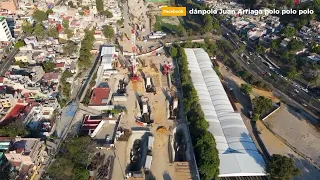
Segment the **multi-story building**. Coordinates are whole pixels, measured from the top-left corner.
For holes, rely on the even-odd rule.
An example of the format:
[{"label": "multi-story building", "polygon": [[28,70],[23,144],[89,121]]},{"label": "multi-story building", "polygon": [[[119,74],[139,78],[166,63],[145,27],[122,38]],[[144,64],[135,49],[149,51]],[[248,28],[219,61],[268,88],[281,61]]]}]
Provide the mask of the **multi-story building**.
[{"label": "multi-story building", "polygon": [[0,42],[3,41],[8,42],[6,41],[10,41],[12,40],[12,36],[10,30],[8,26],[8,24],[5,17],[0,17]]},{"label": "multi-story building", "polygon": [[40,139],[36,138],[22,138],[16,137],[12,142],[9,149],[5,152],[5,155],[7,159],[10,163],[16,164],[35,165],[39,165],[43,160],[45,155],[46,155],[44,142],[40,141]]}]

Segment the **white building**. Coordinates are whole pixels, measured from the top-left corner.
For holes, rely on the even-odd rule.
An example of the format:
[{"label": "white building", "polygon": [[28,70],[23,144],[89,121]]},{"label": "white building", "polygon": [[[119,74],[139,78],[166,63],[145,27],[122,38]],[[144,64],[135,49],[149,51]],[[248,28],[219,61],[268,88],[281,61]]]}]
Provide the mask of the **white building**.
[{"label": "white building", "polygon": [[115,47],[113,46],[109,46],[111,47],[104,46],[103,48],[102,46],[101,55],[101,67],[102,65],[104,70],[109,70],[113,69],[112,62],[113,64],[114,58],[118,56],[117,52],[115,51]]},{"label": "white building", "polygon": [[216,141],[216,147],[219,153],[220,165],[219,167],[220,173],[219,177],[238,177],[266,176],[265,167],[266,165],[264,160],[260,154],[251,138],[240,114],[235,112],[216,72],[213,70],[211,61],[207,53],[203,49],[197,48],[196,49],[186,48],[185,51],[188,62],[188,66],[194,87],[196,90],[199,97],[199,102],[203,111],[205,118],[209,122],[209,127],[208,131],[213,134]]},{"label": "white building", "polygon": [[0,17],[0,42],[3,41],[10,41],[12,40],[12,36],[9,28],[5,17]]}]

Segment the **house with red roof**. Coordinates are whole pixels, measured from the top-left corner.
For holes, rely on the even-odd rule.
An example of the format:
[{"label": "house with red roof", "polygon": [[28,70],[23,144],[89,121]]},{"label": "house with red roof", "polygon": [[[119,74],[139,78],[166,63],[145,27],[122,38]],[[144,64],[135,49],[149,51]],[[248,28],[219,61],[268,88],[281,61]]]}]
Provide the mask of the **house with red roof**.
[{"label": "house with red roof", "polygon": [[95,109],[102,110],[106,109],[106,106],[108,106],[111,98],[110,93],[110,88],[106,87],[98,87],[93,89],[89,104],[88,103],[88,107],[94,108]]},{"label": "house with red roof", "polygon": [[57,73],[51,72],[49,73],[44,73],[43,77],[42,79],[46,82],[52,82],[57,83],[59,82],[60,74],[61,73]]},{"label": "house with red roof", "polygon": [[61,62],[59,63],[54,64],[56,65],[55,68],[56,69],[61,69],[63,72],[66,68],[65,62]]},{"label": "house with red roof", "polygon": [[0,86],[3,86],[4,81],[5,77],[0,77]]}]

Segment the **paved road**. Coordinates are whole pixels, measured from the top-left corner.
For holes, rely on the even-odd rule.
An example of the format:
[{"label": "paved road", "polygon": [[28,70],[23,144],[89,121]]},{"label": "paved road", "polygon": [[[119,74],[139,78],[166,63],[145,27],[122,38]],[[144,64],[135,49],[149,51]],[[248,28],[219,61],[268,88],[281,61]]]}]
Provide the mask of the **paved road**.
[{"label": "paved road", "polygon": [[[13,49],[8,56],[4,59],[0,65],[0,76],[3,76],[7,71],[12,64],[13,64],[15,55],[19,52],[19,49]],[[24,40],[26,36],[26,35],[25,35],[20,38],[22,40]]]},{"label": "paved road", "polygon": [[12,64],[13,64],[15,55],[19,52],[19,49],[13,49],[7,57],[8,58],[4,59],[0,65],[0,75],[3,76],[7,71]]},{"label": "paved road", "polygon": [[[268,84],[272,87],[274,92],[278,95],[280,95],[284,98],[285,102],[291,104],[292,102],[294,106],[307,111],[311,114],[313,114],[315,118],[312,119],[318,119],[320,116],[320,102],[314,99],[312,93],[306,93],[298,88],[292,83],[280,77],[281,76],[276,74],[262,61],[268,61],[255,53],[250,53],[245,49],[244,54],[250,59],[249,64],[247,60],[240,56],[236,53],[231,54],[233,58],[237,61],[247,70],[260,79],[264,82]],[[230,36],[225,35],[224,38],[232,42],[235,47],[240,42],[234,39]],[[224,32],[232,33],[230,30],[223,26],[221,26]],[[264,76],[264,73],[269,73],[276,78],[272,78],[268,75]],[[294,89],[299,89],[299,93],[296,93]],[[301,105],[306,103],[307,107]],[[317,123],[316,121],[312,123]]]}]

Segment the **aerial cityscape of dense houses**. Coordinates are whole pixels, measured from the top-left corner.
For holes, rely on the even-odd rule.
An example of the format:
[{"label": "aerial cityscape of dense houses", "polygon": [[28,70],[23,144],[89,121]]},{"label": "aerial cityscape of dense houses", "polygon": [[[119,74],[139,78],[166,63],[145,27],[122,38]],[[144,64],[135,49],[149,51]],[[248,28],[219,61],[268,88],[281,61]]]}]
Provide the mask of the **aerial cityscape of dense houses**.
[{"label": "aerial cityscape of dense houses", "polygon": [[[283,24],[280,16],[260,14],[256,15],[229,15],[221,17],[210,15],[213,22],[218,22],[219,27],[213,32],[200,34],[181,26],[183,20],[178,18],[166,19],[159,16],[162,8],[170,4],[164,0],[94,0],[71,1],[45,0],[0,0],[0,172],[9,176],[0,176],[0,179],[127,179],[133,180],[158,178],[180,180],[214,178],[219,177],[223,180],[242,179],[269,179],[274,176],[267,167],[274,154],[282,154],[266,145],[261,135],[268,130],[258,129],[266,126],[265,119],[274,113],[283,109],[282,103],[288,104],[287,95],[283,101],[281,91],[263,88],[244,92],[245,77],[235,78],[246,71],[256,71],[249,68],[256,62],[259,70],[264,68],[261,78],[253,77],[255,72],[246,73],[261,84],[268,84],[263,79],[277,75],[292,84],[293,88],[288,88],[288,95],[297,98],[300,88],[308,99],[308,90],[312,85],[315,89],[319,86],[315,80],[305,85],[297,85],[295,77],[283,76],[281,67],[286,66],[274,60],[285,55],[279,53],[289,51],[297,57],[301,55],[307,63],[320,63],[320,53],[314,50],[320,44],[320,22],[315,19],[303,24],[295,32],[289,29],[297,25],[293,23]],[[320,159],[315,157],[318,147],[312,146],[309,154],[306,149],[292,148],[288,139],[285,143],[293,154],[283,153],[285,157],[290,157],[286,166],[294,166],[290,170],[298,172],[286,176],[291,177],[299,174],[298,168],[303,177],[306,171],[291,157],[304,158],[313,177],[306,176],[307,180],[319,179]],[[241,73],[230,70],[220,56],[223,48],[218,42],[222,39],[230,43],[229,49],[236,47],[240,50],[240,44],[245,47],[239,55],[230,50],[228,58],[244,59]],[[244,9],[243,5],[212,0],[185,2],[198,3],[208,8],[235,10]],[[268,110],[256,115],[255,99],[262,91],[266,93],[265,97],[270,98]],[[303,112],[317,113],[318,97],[314,96],[312,100],[301,101],[299,106],[291,105],[296,108],[304,106]],[[315,64],[312,70],[313,76],[318,76]],[[259,64],[255,53],[263,61]],[[240,104],[248,100],[250,104]],[[277,97],[271,94],[278,91]],[[266,143],[277,141],[267,140]]]}]

